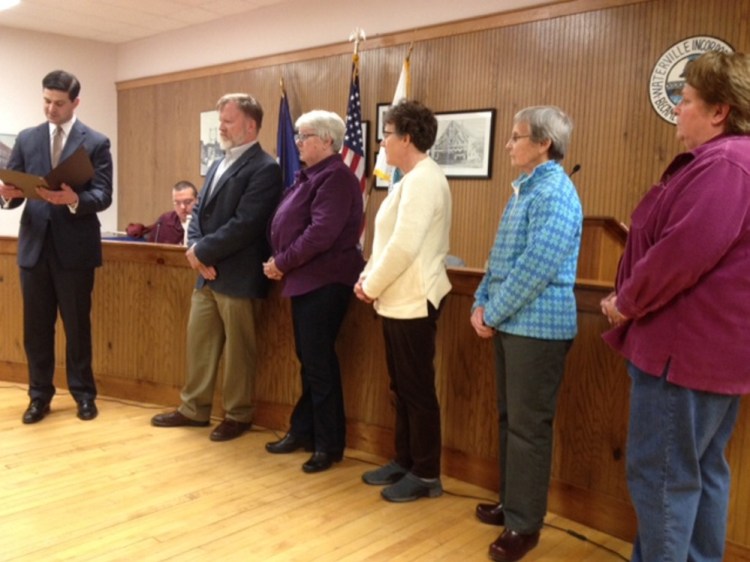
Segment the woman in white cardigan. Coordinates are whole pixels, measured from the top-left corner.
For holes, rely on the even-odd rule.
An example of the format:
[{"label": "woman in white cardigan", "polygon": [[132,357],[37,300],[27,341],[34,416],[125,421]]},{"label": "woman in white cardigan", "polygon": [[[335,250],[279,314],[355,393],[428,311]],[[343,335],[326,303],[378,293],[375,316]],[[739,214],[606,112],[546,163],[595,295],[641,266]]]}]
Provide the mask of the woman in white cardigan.
[{"label": "woman in white cardigan", "polygon": [[364,482],[371,485],[388,485],[380,492],[384,499],[395,502],[413,501],[421,497],[438,497],[442,492],[440,477],[440,457],[441,451],[440,412],[435,387],[434,359],[437,324],[441,301],[451,288],[445,268],[445,258],[448,252],[451,217],[451,195],[443,169],[426,154],[436,139],[437,122],[433,113],[420,102],[405,100],[388,110],[384,117],[383,146],[386,152],[388,164],[397,167],[405,174],[383,201],[376,216],[372,254],[354,289],[359,300],[372,304],[382,318],[388,370],[396,409],[395,442],[396,457],[386,465],[363,475]]}]

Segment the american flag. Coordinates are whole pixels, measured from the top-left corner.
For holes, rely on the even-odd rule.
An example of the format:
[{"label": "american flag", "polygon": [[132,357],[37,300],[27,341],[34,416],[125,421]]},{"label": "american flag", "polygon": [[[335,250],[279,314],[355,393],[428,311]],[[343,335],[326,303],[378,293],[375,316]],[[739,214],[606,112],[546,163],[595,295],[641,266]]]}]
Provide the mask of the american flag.
[{"label": "american flag", "polygon": [[366,198],[365,158],[362,141],[362,126],[359,79],[359,56],[355,52],[353,59],[349,94],[346,117],[346,131],[341,154],[344,161],[359,179],[364,203]]}]

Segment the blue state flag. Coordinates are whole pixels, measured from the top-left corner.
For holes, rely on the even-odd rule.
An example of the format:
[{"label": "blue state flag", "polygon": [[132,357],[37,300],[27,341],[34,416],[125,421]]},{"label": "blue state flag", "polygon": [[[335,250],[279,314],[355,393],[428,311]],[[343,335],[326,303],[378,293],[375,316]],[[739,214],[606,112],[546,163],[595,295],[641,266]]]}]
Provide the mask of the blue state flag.
[{"label": "blue state flag", "polygon": [[294,128],[285,91],[282,86],[279,114],[279,119],[277,135],[277,155],[282,174],[282,182],[285,189],[289,187],[294,183],[296,174],[300,168],[300,158],[298,148],[295,141],[295,135]]}]

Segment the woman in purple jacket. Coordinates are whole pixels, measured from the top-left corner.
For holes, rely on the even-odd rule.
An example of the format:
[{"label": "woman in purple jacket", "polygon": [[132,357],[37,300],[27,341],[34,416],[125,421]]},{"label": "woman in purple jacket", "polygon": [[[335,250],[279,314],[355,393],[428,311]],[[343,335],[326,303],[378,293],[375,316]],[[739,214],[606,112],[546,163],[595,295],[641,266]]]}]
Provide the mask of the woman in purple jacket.
[{"label": "woman in purple jacket", "polygon": [[750,56],[710,52],[687,64],[681,101],[675,110],[678,138],[689,151],[676,156],[658,183],[648,192],[633,213],[631,230],[617,276],[616,293],[601,302],[603,311],[615,328],[604,335],[606,341],[627,358],[632,384],[627,456],[628,487],[639,520],[632,561],[721,561],[724,549],[730,478],[724,451],[737,417],[740,395],[750,392],[750,160]]},{"label": "woman in purple jacket", "polygon": [[351,297],[353,287],[364,264],[359,245],[359,233],[363,218],[363,202],[359,181],[342,160],[339,153],[345,133],[345,123],[336,113],[315,110],[302,115],[296,122],[298,133],[295,137],[305,167],[285,194],[271,222],[270,235],[273,257],[263,266],[266,277],[283,282],[282,296],[291,297],[293,327],[297,357],[301,365],[302,393],[292,413],[290,430],[281,440],[266,444],[269,453],[281,454],[303,449],[315,452],[301,468],[308,473],[323,471],[342,458],[345,445],[345,416],[339,364],[335,348],[336,339]]}]

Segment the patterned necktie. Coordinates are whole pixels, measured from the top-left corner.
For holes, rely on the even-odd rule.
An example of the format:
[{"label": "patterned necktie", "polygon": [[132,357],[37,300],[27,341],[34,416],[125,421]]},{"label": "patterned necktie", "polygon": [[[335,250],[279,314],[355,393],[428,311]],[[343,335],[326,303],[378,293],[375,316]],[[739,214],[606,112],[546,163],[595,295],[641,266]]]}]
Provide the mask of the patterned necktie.
[{"label": "patterned necktie", "polygon": [[61,126],[57,126],[54,136],[53,141],[52,151],[52,155],[51,159],[53,168],[57,166],[59,162],[62,151],[63,145],[63,130]]}]

